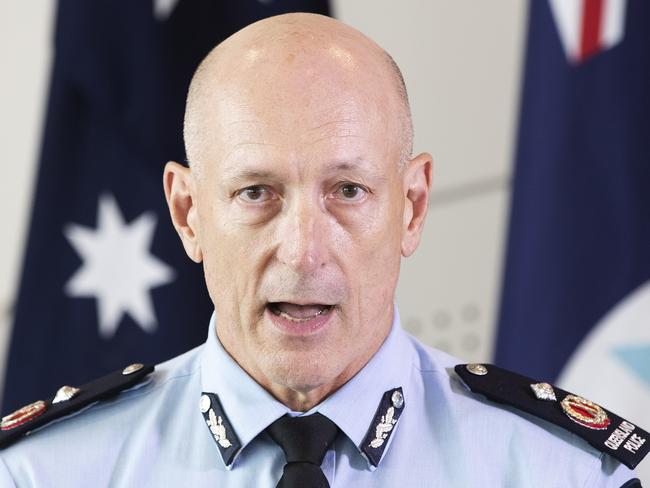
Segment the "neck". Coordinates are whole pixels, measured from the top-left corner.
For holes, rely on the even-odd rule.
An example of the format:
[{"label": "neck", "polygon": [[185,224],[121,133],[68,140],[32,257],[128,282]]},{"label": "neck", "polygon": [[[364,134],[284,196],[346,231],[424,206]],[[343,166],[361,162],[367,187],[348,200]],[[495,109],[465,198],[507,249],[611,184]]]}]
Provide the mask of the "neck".
[{"label": "neck", "polygon": [[381,346],[388,334],[383,335],[377,334],[381,339],[379,343],[365,354],[357,359],[352,363],[339,375],[332,381],[312,387],[293,387],[283,383],[272,382],[268,377],[258,382],[279,401],[295,412],[305,412],[311,409],[333,394],[357,374],[368,362]]},{"label": "neck", "polygon": [[390,318],[385,320],[385,326],[376,333],[376,339],[367,350],[353,361],[337,376],[331,381],[314,386],[306,387],[297,387],[288,385],[287,382],[275,382],[270,378],[260,374],[250,375],[272,395],[279,401],[295,412],[305,412],[311,409],[329,397],[350,380],[366,365],[382,346],[390,332],[393,320],[393,308],[390,306]]},{"label": "neck", "polygon": [[344,382],[340,384],[323,385],[308,391],[293,390],[282,385],[272,384],[264,387],[270,393],[279,401],[295,412],[305,412],[311,409],[320,403],[342,386]]},{"label": "neck", "polygon": [[[305,412],[316,406],[334,393],[351,379],[366,365],[382,346],[390,332],[393,321],[393,308],[392,302],[382,319],[378,317],[376,323],[384,324],[374,331],[373,339],[361,354],[357,356],[338,373],[328,381],[318,381],[307,384],[296,377],[290,378],[291,374],[286,371],[278,376],[268,375],[269,367],[265,368],[256,361],[242,361],[251,356],[246,354],[236,354],[244,352],[236,347],[237,341],[229,342],[227,334],[223,334],[225,328],[217,328],[217,335],[224,348],[243,370],[254,380],[280,402],[295,412]],[[293,364],[292,368],[297,365]]]}]

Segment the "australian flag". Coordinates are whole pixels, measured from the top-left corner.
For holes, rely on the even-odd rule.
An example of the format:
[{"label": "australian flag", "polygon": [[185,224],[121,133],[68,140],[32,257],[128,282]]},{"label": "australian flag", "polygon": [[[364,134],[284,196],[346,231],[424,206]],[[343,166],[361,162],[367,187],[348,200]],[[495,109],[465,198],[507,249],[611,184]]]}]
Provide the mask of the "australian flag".
[{"label": "australian flag", "polygon": [[162,191],[162,172],[166,160],[183,161],[182,125],[185,97],[193,71],[212,47],[242,27],[262,18],[295,10],[329,14],[328,0],[239,0],[231,2],[208,0],[142,0],[119,2],[112,0],[59,0],[56,18],[53,67],[41,156],[21,282],[17,297],[2,408],[5,413],[34,400],[53,395],[62,384],[79,385],[97,376],[135,362],[157,363],[204,342],[212,306],[204,286],[202,269],[188,260],[171,224]]},{"label": "australian flag", "polygon": [[529,28],[504,284],[495,359],[498,364],[527,373],[540,381],[555,381],[645,426],[650,425],[650,28],[650,3],[644,0],[547,0],[530,2]]}]

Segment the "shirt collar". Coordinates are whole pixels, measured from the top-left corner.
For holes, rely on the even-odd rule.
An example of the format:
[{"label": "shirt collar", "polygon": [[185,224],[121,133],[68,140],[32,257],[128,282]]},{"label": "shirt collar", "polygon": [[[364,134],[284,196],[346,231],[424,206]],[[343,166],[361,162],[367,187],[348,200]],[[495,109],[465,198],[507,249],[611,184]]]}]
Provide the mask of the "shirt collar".
[{"label": "shirt collar", "polygon": [[[402,386],[405,414],[409,401],[409,394],[415,390],[411,386],[412,366],[416,352],[409,338],[401,326],[397,306],[394,305],[393,323],[388,336],[378,351],[362,369],[348,382],[314,409],[331,419],[351,440],[368,463],[369,469],[375,469],[361,450],[362,443],[373,422],[374,417],[383,395],[386,391]],[[384,452],[389,448],[390,443]]]},{"label": "shirt collar", "polygon": [[[394,305],[393,323],[386,339],[378,351],[356,375],[332,395],[304,415],[319,412],[335,422],[342,432],[352,441],[359,451],[365,436],[373,421],[378,405],[385,391],[402,386],[406,410],[409,399],[411,374],[415,351],[406,333],[402,330],[397,306]],[[216,315],[212,314],[208,335],[201,357],[201,391],[216,393],[228,418],[241,443],[241,452],[250,442],[273,422],[285,414],[295,414],[287,407],[278,401],[243,370],[221,345],[216,333]],[[368,462],[369,469],[375,468]]]},{"label": "shirt collar", "polygon": [[289,412],[288,408],[277,400],[244,371],[222,346],[216,334],[216,316],[213,312],[210,322],[208,336],[201,356],[201,386],[203,392],[209,392],[217,394],[224,411],[228,418],[241,443],[240,452],[260,433],[274,421]]}]

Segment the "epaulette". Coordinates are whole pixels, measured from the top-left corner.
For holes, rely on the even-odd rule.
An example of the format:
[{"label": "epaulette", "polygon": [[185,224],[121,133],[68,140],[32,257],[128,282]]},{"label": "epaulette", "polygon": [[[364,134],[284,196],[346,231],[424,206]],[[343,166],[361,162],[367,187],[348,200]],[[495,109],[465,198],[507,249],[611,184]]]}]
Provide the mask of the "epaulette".
[{"label": "epaulette", "polygon": [[154,370],[154,367],[135,363],[123,369],[107,375],[78,387],[66,386],[61,387],[52,398],[31,403],[4,417],[0,422],[0,449],[7,447],[22,437],[39,428],[53,421],[71,414],[89,405],[108,398],[137,385]]},{"label": "epaulette", "polygon": [[570,431],[583,439],[596,449],[613,457],[632,470],[650,451],[649,433],[591,401],[544,382],[537,382],[526,377],[489,364],[461,364],[454,367],[456,372],[471,391],[482,394],[489,399],[496,402],[509,405]]}]

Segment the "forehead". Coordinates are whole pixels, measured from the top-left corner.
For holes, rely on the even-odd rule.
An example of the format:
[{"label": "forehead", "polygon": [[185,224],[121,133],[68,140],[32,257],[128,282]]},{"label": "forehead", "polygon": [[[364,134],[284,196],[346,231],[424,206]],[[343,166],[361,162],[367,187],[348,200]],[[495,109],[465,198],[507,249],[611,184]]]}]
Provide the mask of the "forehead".
[{"label": "forehead", "polygon": [[275,51],[254,46],[243,52],[242,62],[225,77],[226,69],[220,68],[210,102],[203,105],[205,127],[202,131],[207,142],[205,148],[211,161],[225,163],[238,153],[276,153],[283,158],[292,152],[298,158],[321,153],[329,160],[362,157],[368,152],[390,152],[397,143],[394,117],[390,117],[391,110],[397,109],[391,93],[391,84],[382,71],[349,49],[333,44],[320,47],[307,53],[296,49]]}]

